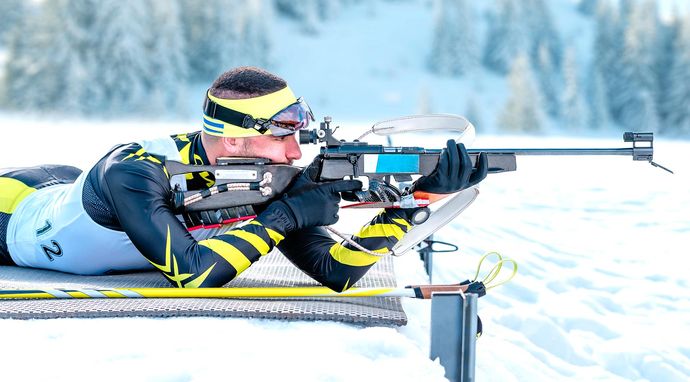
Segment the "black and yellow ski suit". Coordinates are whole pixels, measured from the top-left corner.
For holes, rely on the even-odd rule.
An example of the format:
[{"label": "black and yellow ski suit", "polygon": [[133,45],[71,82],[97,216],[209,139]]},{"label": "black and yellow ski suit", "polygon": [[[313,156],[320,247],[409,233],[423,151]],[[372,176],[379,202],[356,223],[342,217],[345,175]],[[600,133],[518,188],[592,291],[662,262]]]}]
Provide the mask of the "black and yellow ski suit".
[{"label": "black and yellow ski suit", "polygon": [[[279,215],[263,214],[241,227],[226,226],[211,232],[204,230],[205,237],[194,237],[173,212],[169,204],[172,180],[164,166],[164,158],[195,164],[209,164],[198,132],[117,146],[88,171],[80,174],[79,170],[64,165],[0,170],[0,263],[50,269],[79,274],[103,274],[153,268],[160,270],[175,287],[215,287],[224,285],[276,247],[294,264],[317,281],[337,291],[346,290],[362,277],[379,258],[333,240],[323,227],[307,228],[286,234],[283,229],[284,223]],[[385,210],[353,236],[354,241],[372,250],[387,251],[411,228],[406,210]],[[188,175],[183,181],[191,189],[210,186],[214,182],[202,174]]]}]

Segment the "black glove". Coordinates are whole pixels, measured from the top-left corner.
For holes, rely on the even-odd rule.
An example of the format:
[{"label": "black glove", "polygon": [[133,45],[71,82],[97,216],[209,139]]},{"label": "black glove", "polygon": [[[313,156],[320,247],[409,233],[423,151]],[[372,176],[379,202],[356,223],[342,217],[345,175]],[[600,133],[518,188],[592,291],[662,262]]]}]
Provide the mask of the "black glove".
[{"label": "black glove", "polygon": [[257,218],[262,224],[274,227],[286,233],[309,227],[333,225],[338,221],[338,213],[341,192],[353,191],[361,189],[362,185],[360,181],[353,180],[328,182],[319,184],[312,181],[308,168],[296,180],[289,191],[281,199],[270,204]]},{"label": "black glove", "polygon": [[304,168],[300,174],[289,186],[287,193],[288,196],[294,196],[317,187],[321,184],[315,181],[318,179],[319,173],[323,159],[319,156],[317,156],[310,165]]},{"label": "black glove", "polygon": [[447,140],[447,147],[442,151],[439,162],[434,172],[427,176],[423,176],[416,181],[414,190],[423,191],[431,193],[443,194],[454,193],[473,186],[477,184],[485,178],[488,172],[488,158],[486,153],[480,153],[477,163],[477,168],[473,170],[471,159],[463,143],[456,144],[455,140]]}]

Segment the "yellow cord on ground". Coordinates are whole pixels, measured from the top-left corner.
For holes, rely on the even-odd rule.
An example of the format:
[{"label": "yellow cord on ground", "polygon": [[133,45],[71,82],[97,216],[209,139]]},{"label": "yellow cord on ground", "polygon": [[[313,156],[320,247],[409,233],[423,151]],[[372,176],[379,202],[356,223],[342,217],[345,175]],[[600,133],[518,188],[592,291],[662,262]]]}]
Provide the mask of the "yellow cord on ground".
[{"label": "yellow cord on ground", "polygon": [[[474,281],[478,281],[479,276],[483,262],[488,258],[493,256],[497,258],[497,262],[480,281],[484,284],[487,290],[504,284],[508,282],[516,275],[518,267],[516,261],[509,259],[505,259],[497,252],[488,252],[480,258],[474,278]],[[492,283],[498,276],[501,272],[503,265],[508,263],[511,264],[513,268],[511,273],[508,277],[501,281]]]}]

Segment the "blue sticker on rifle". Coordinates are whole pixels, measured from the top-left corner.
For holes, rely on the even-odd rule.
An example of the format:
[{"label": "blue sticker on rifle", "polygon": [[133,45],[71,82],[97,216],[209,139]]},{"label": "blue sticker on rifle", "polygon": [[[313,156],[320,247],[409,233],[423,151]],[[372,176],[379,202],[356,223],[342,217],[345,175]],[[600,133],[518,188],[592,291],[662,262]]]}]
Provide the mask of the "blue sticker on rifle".
[{"label": "blue sticker on rifle", "polygon": [[406,174],[419,173],[419,155],[413,154],[385,154],[381,155],[375,154],[364,154],[364,171],[367,173],[371,173]]}]

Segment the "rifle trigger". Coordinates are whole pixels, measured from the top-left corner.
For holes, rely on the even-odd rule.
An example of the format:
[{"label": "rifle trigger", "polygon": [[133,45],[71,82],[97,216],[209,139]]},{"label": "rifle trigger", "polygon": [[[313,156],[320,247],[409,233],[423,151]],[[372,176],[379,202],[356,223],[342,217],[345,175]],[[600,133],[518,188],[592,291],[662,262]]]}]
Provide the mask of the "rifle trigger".
[{"label": "rifle trigger", "polygon": [[358,162],[359,156],[357,155],[348,155],[347,159],[349,163],[353,166],[353,178],[357,178],[359,177],[358,166]]}]

